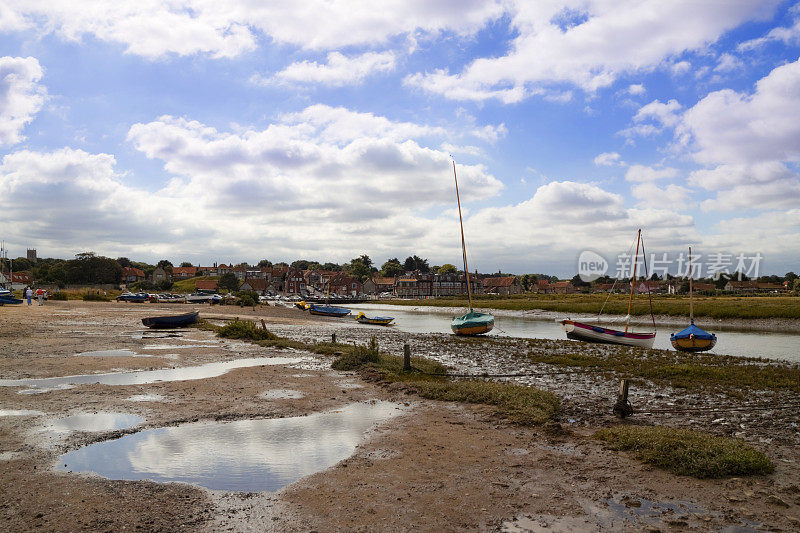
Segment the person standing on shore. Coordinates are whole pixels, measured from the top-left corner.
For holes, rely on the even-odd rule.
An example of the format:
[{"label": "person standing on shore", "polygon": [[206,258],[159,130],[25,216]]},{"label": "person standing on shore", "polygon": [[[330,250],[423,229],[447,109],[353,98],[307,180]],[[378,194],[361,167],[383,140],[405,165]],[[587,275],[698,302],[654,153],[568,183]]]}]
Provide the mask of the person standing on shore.
[{"label": "person standing on shore", "polygon": [[36,293],[38,301],[38,305],[41,306],[43,305],[44,290],[40,288],[36,290]]},{"label": "person standing on shore", "polygon": [[29,306],[31,305],[32,295],[32,291],[30,287],[27,287],[24,293],[27,300],[27,305]]}]

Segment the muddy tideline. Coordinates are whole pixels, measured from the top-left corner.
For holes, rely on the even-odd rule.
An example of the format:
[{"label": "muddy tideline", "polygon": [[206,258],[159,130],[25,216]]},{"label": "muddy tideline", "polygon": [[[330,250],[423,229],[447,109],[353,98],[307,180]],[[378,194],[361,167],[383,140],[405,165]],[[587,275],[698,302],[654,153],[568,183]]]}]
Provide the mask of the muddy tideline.
[{"label": "muddy tideline", "polygon": [[[556,395],[562,404],[555,420],[533,428],[512,423],[490,405],[424,400],[405,383],[387,383],[368,373],[332,371],[332,356],[220,338],[210,331],[187,329],[176,333],[145,331],[141,317],[184,312],[192,306],[61,301],[41,306],[0,306],[0,470],[0,526],[5,531],[450,531],[472,530],[487,531],[719,531],[800,530],[800,440],[797,368],[771,361],[749,361],[751,372],[655,372],[672,354],[554,341],[509,338],[461,339],[439,334],[406,334],[393,329],[360,326],[350,319],[320,319],[287,307],[200,307],[202,317],[218,325],[236,317],[264,320],[270,332],[306,343],[328,341],[335,332],[339,342],[365,344],[375,335],[382,351],[399,355],[409,342],[413,356],[434,358],[458,374],[517,375],[498,379],[533,386]],[[272,492],[239,492],[209,489],[188,483],[115,480],[63,468],[58,458],[70,451],[149,430],[223,421],[269,420],[331,413],[374,401],[396,403],[401,413],[362,433],[351,456]],[[621,425],[674,427],[739,438],[766,454],[774,466],[772,474],[708,479],[677,475],[642,462],[628,452],[611,450],[593,435],[599,430]],[[260,357],[288,358],[286,363],[234,368],[213,377],[128,384],[13,384],[14,380],[181,368]],[[633,379],[629,397],[637,412],[623,422],[611,413],[622,377]],[[110,413],[127,416],[132,424],[70,426],[66,421]],[[187,449],[203,451],[202,437]],[[713,363],[720,369],[731,365],[721,359]]]}]

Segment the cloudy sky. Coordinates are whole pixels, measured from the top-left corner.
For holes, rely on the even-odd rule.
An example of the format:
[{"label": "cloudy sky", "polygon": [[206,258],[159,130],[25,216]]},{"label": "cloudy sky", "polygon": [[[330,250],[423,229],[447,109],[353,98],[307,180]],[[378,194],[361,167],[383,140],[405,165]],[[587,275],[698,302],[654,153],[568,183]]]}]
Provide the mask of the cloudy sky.
[{"label": "cloudy sky", "polygon": [[691,243],[699,254],[763,254],[762,273],[800,271],[800,3],[759,0],[696,1],[626,0],[537,1],[413,0],[358,1],[154,0],[6,0],[0,7],[0,234],[14,257],[35,246],[40,256],[69,257],[82,251],[153,261],[163,258],[197,263],[308,259],[342,262],[366,252],[379,265],[389,257],[417,254],[436,264],[460,262],[460,241],[450,156],[456,159],[471,266],[482,271],[575,273],[578,253],[589,248],[609,258],[628,250],[640,226],[649,252],[675,255]]}]

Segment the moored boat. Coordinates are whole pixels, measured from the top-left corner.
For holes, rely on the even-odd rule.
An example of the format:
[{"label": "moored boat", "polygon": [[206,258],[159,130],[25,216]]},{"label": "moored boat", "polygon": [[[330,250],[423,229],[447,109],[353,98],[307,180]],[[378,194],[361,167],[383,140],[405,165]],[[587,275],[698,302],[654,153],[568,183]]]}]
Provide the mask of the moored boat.
[{"label": "moored boat", "polygon": [[321,316],[338,317],[343,317],[350,314],[352,310],[348,309],[334,306],[324,306],[313,304],[309,304],[307,309],[311,315]]},{"label": "moored boat", "polygon": [[359,323],[363,324],[380,325],[389,325],[394,319],[394,317],[367,317],[364,312],[360,312],[356,319]]},{"label": "moored boat", "polygon": [[177,328],[184,327],[197,322],[199,313],[200,312],[196,311],[195,312],[179,315],[168,316],[150,317],[142,318],[142,322],[144,326],[155,329],[160,328]]},{"label": "moored boat", "polygon": [[642,332],[629,331],[632,303],[637,270],[637,264],[640,243],[644,254],[644,247],[641,235],[641,229],[638,229],[636,245],[636,253],[634,257],[633,272],[630,283],[630,292],[628,304],[628,311],[624,330],[603,327],[599,323],[595,324],[567,319],[559,321],[566,334],[568,339],[594,343],[613,344],[632,346],[650,349],[653,345],[656,334],[655,327],[655,321],[652,310],[652,301],[650,305],[650,312],[654,331]]},{"label": "moored boat", "polygon": [[471,288],[464,233],[463,228],[463,221],[461,212],[455,162],[453,160],[454,179],[457,198],[462,244],[462,251],[469,306],[469,311],[465,314],[459,317],[454,318],[451,323],[451,328],[455,335],[478,335],[487,333],[493,329],[494,323],[494,317],[490,314],[477,312],[473,310],[471,295]]},{"label": "moored boat", "polygon": [[122,294],[115,299],[118,301],[124,301],[136,303],[142,303],[150,300],[150,296],[148,293],[143,292],[133,293],[127,292]]},{"label": "moored boat", "polygon": [[715,346],[717,339],[715,334],[706,332],[694,324],[693,311],[693,294],[692,271],[691,248],[689,246],[689,284],[690,306],[690,326],[681,331],[670,336],[671,345],[678,351],[693,352],[698,352],[710,350]]},{"label": "moored boat", "polygon": [[14,297],[12,292],[7,289],[0,289],[0,305],[7,304],[22,304],[23,300]]}]

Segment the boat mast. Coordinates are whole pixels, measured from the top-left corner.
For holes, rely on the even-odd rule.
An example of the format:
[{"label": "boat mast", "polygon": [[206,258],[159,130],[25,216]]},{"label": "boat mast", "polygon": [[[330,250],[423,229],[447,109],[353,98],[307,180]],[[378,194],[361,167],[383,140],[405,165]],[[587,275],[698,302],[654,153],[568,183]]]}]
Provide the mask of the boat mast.
[{"label": "boat mast", "polygon": [[460,200],[458,188],[455,161],[453,160],[454,177],[456,190],[460,224],[462,245],[462,252],[468,293],[468,297],[470,312],[472,312],[472,304],[469,271],[467,263],[467,256],[466,251],[462,217],[461,213]]},{"label": "boat mast", "polygon": [[692,273],[691,245],[689,248],[689,268],[690,302],[690,323],[693,324],[693,296]]},{"label": "boat mast", "polygon": [[639,247],[640,242],[641,238],[641,229],[638,230],[637,241],[636,254],[634,258],[634,263],[633,274],[631,280],[631,288],[629,298],[629,302],[626,322],[625,333],[627,333],[629,325],[632,302],[636,277],[637,264]]}]

